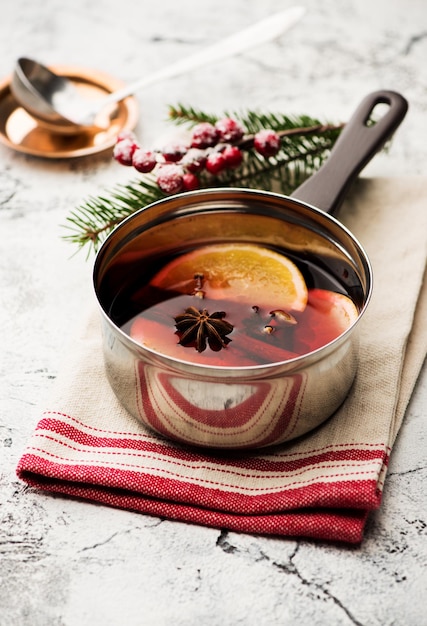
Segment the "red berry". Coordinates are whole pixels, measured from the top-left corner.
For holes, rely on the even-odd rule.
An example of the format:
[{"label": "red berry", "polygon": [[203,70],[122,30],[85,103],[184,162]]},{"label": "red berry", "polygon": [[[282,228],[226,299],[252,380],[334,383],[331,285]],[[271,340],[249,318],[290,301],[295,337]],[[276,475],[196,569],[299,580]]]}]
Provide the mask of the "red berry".
[{"label": "red berry", "polygon": [[217,174],[221,172],[225,168],[226,164],[226,160],[221,152],[214,152],[207,157],[206,164],[206,169],[212,174]]},{"label": "red berry", "polygon": [[243,154],[241,150],[236,146],[229,145],[221,152],[225,160],[225,167],[230,168],[236,168],[240,166],[243,160]]},{"label": "red berry", "polygon": [[216,122],[215,126],[219,134],[220,141],[224,142],[228,142],[235,143],[239,141],[243,138],[244,134],[244,129],[242,125],[236,120],[231,118],[223,118]]},{"label": "red berry", "polygon": [[174,164],[167,164],[160,167],[157,178],[157,183],[161,190],[168,194],[172,194],[177,193],[181,191],[183,187],[183,173],[182,168]]},{"label": "red berry", "polygon": [[125,129],[118,134],[116,141],[119,142],[124,140],[125,139],[129,139],[136,143],[136,136],[131,130]]},{"label": "red berry", "polygon": [[114,147],[113,152],[113,158],[123,165],[130,166],[132,165],[132,160],[133,154],[138,147],[137,143],[130,139],[125,138],[117,143]]},{"label": "red berry", "polygon": [[204,122],[197,125],[193,128],[192,136],[191,147],[198,148],[205,148],[214,146],[218,142],[219,136],[219,132],[212,123]]},{"label": "red berry", "polygon": [[156,165],[157,161],[156,156],[153,152],[144,150],[138,147],[134,152],[132,158],[132,163],[136,170],[142,173],[147,173],[152,171]]},{"label": "red berry", "polygon": [[186,154],[186,149],[184,146],[176,144],[172,144],[162,149],[162,153],[164,158],[166,162],[171,162],[173,163],[181,160],[181,158]]},{"label": "red berry", "polygon": [[183,189],[186,191],[191,191],[195,190],[199,188],[200,184],[199,180],[195,174],[188,172],[183,175]]},{"label": "red berry", "polygon": [[264,129],[255,134],[254,141],[254,146],[257,151],[263,156],[268,158],[276,155],[280,148],[280,138],[278,134],[274,131],[269,129]]},{"label": "red berry", "polygon": [[182,158],[180,161],[180,163],[187,171],[192,173],[196,173],[202,170],[205,165],[206,161],[206,154],[203,150],[195,148],[190,148]]}]

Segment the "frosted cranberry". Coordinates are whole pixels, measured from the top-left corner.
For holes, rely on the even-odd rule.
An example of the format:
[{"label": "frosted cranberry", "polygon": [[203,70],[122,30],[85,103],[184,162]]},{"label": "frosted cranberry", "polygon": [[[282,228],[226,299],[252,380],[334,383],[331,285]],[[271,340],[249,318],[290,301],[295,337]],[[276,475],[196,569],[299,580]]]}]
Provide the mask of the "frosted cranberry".
[{"label": "frosted cranberry", "polygon": [[113,156],[116,161],[123,165],[130,166],[132,165],[132,161],[133,155],[138,146],[133,140],[126,138],[115,144],[113,151]]},{"label": "frosted cranberry", "polygon": [[254,147],[262,156],[266,157],[270,157],[275,156],[278,152],[280,148],[280,138],[278,134],[274,131],[269,129],[264,129],[255,134],[254,141]]},{"label": "frosted cranberry", "polygon": [[172,163],[180,161],[183,156],[186,154],[186,149],[183,145],[172,144],[162,149],[162,154],[166,162],[170,162]]},{"label": "frosted cranberry", "polygon": [[240,166],[243,160],[243,154],[241,150],[236,146],[229,145],[223,150],[222,154],[225,160],[225,167],[230,168],[236,168]]},{"label": "frosted cranberry", "polygon": [[206,169],[212,174],[217,174],[221,172],[225,168],[226,164],[226,160],[221,152],[214,152],[207,157],[206,164]]},{"label": "frosted cranberry", "polygon": [[183,189],[186,191],[191,191],[195,190],[199,188],[200,184],[199,180],[195,174],[188,172],[183,175]]},{"label": "frosted cranberry", "polygon": [[134,141],[132,142],[137,143],[135,134],[130,130],[126,129],[123,129],[118,135],[116,141],[119,142],[125,140],[123,139],[128,139]]},{"label": "frosted cranberry", "polygon": [[161,166],[158,173],[157,179],[157,183],[161,190],[168,194],[172,194],[177,193],[181,191],[183,187],[183,173],[182,168],[174,164],[166,164]]},{"label": "frosted cranberry", "polygon": [[235,143],[239,141],[243,138],[244,134],[244,129],[242,125],[236,120],[231,118],[223,118],[216,122],[215,126],[219,133],[220,141],[224,142],[228,142]]},{"label": "frosted cranberry", "polygon": [[203,150],[195,148],[190,148],[182,158],[180,161],[180,163],[187,171],[192,173],[196,173],[200,171],[204,168],[206,160],[206,154]]},{"label": "frosted cranberry", "polygon": [[137,148],[134,152],[132,158],[132,163],[136,170],[142,173],[147,173],[152,171],[156,165],[157,161],[156,156],[153,152]]},{"label": "frosted cranberry", "polygon": [[197,125],[193,128],[192,135],[191,147],[198,148],[205,148],[214,146],[218,142],[219,136],[219,132],[212,123],[204,122]]}]

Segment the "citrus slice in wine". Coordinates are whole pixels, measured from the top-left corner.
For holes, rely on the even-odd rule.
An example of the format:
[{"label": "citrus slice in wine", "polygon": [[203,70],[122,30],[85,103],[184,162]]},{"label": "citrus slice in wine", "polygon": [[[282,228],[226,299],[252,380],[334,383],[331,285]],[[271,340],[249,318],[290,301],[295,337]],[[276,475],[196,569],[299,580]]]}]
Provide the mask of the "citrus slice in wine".
[{"label": "citrus slice in wine", "polygon": [[161,269],[151,282],[153,286],[160,288],[188,294],[198,291],[208,298],[218,300],[231,300],[255,306],[300,311],[305,310],[308,295],[305,281],[298,267],[287,257],[271,249],[254,244],[234,243],[236,244],[214,244],[201,247],[175,258]]},{"label": "citrus slice in wine", "polygon": [[309,289],[308,301],[304,316],[304,323],[296,327],[294,349],[300,354],[304,354],[322,347],[333,341],[351,327],[358,318],[359,313],[353,301],[346,295],[323,289]]},{"label": "citrus slice in wine", "polygon": [[359,316],[358,310],[352,300],[347,296],[343,294],[321,289],[311,289],[309,296],[309,302],[310,306],[328,315],[336,329],[341,334],[346,330],[356,321]]}]

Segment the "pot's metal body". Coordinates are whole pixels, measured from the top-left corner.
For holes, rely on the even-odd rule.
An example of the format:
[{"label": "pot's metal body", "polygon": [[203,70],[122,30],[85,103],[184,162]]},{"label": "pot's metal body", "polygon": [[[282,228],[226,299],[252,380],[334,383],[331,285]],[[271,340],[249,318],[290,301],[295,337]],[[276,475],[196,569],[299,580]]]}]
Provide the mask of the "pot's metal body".
[{"label": "pot's metal body", "polygon": [[98,255],[95,271],[95,288],[102,310],[105,364],[110,383],[121,403],[136,417],[148,426],[169,437],[189,444],[225,448],[255,448],[279,443],[301,435],[317,426],[332,414],[344,400],[353,381],[357,366],[357,322],[335,341],[310,354],[287,361],[261,366],[230,368],[195,365],[164,356],[137,344],[112,321],[110,314],[116,296],[126,285],[130,277],[140,276],[143,284],[157,258],[196,246],[216,242],[251,242],[276,248],[322,268],[353,297],[362,316],[370,297],[372,285],[371,269],[366,255],[358,242],[338,221],[319,210],[291,198],[265,192],[239,189],[213,189],[171,197],[137,213],[115,230]]},{"label": "pot's metal body", "polygon": [[[405,116],[408,104],[404,98],[395,92],[381,91],[369,95],[363,100],[346,126],[325,165],[289,197],[260,191],[237,189],[213,189],[181,194],[153,204],[125,220],[106,240],[98,253],[94,270],[94,286],[102,314],[106,371],[111,385],[120,401],[128,411],[149,427],[168,437],[187,444],[220,448],[257,448],[284,442],[304,434],[331,416],[346,398],[355,376],[358,358],[357,327],[369,301],[372,289],[372,271],[366,254],[356,239],[335,219],[327,215],[338,208],[350,183],[392,134]],[[359,317],[349,329],[334,341],[311,353],[294,359],[262,366],[225,368],[189,364],[163,355],[137,344],[116,325],[112,311],[117,296],[135,276],[148,280],[156,260],[213,242],[250,242],[272,247],[320,267],[349,293],[359,309]],[[373,109],[380,103],[390,105],[387,113],[374,124],[370,119]]]}]

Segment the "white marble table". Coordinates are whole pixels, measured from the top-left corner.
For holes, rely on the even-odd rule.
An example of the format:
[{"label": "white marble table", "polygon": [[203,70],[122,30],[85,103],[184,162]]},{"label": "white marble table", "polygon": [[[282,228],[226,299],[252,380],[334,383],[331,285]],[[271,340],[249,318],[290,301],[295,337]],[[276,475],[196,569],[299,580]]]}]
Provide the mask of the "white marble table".
[{"label": "white marble table", "polygon": [[[40,407],[52,386],[66,345],[91,296],[91,263],[61,239],[65,217],[82,199],[129,175],[108,156],[72,161],[46,161],[22,155],[0,145],[0,326],[1,330],[0,493],[0,626],[219,625],[310,624],[314,625],[419,626],[427,623],[423,599],[426,589],[426,504],[427,370],[422,373],[393,453],[381,509],[371,516],[363,545],[353,548],[239,534],[178,523],[28,491],[15,477],[15,466],[38,419]],[[195,74],[172,80],[137,96],[142,110],[138,136],[148,142],[165,131],[166,105],[182,102],[214,112],[252,107],[345,120],[366,93],[381,88],[400,90],[410,101],[410,111],[388,154],[380,154],[367,168],[366,175],[425,174],[427,91],[427,6],[424,0],[374,0],[370,3],[356,0],[306,0],[307,15],[298,27],[278,41]],[[126,81],[191,52],[292,3],[273,0],[225,0],[141,2],[111,0],[32,3],[16,0],[3,3],[0,24],[0,76],[9,74],[17,56],[30,55],[48,63],[84,65],[110,73]]]}]

